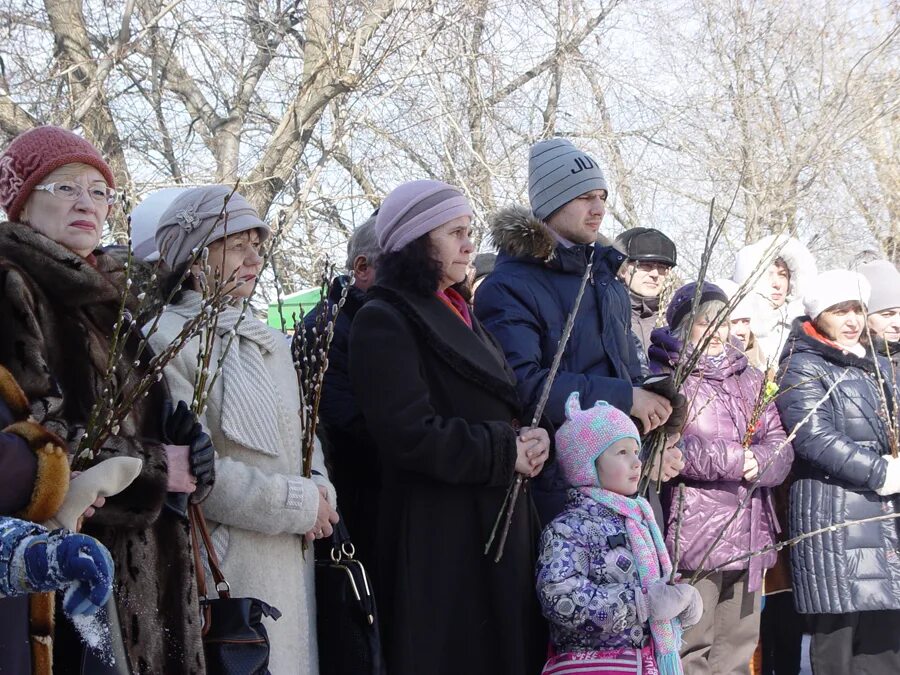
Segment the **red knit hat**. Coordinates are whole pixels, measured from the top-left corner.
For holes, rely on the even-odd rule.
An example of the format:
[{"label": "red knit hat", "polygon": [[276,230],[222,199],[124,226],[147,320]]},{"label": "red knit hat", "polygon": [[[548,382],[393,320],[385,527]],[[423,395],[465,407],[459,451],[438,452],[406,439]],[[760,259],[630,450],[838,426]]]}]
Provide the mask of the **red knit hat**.
[{"label": "red knit hat", "polygon": [[94,146],[85,139],[66,129],[53,126],[41,126],[23,133],[15,138],[0,158],[0,205],[6,212],[9,219],[15,221],[19,218],[21,211],[36,185],[50,173],[66,164],[79,163],[94,167],[103,175],[109,187],[116,187],[111,169]]}]

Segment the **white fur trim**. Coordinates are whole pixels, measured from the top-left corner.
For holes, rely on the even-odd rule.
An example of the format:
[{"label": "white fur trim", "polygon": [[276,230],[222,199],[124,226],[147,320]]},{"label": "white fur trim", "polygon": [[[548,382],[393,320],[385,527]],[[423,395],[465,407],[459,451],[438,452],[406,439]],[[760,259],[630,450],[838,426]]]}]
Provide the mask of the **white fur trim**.
[{"label": "white fur trim", "polygon": [[815,260],[804,244],[794,237],[783,235],[769,235],[741,249],[736,255],[734,272],[731,279],[738,284],[742,284],[755,275],[760,280],[755,284],[758,289],[765,280],[758,276],[765,273],[760,268],[767,267],[777,258],[781,258],[789,269],[791,276],[788,301],[801,299],[810,287],[817,273]]}]

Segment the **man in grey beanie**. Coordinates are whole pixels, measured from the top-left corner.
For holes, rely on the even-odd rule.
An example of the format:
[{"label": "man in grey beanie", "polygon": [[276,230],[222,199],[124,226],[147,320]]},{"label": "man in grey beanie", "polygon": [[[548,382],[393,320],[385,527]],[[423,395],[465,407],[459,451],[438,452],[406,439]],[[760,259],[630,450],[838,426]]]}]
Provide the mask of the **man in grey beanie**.
[{"label": "man in grey beanie", "polygon": [[[573,391],[578,391],[585,407],[603,399],[637,419],[644,432],[665,424],[673,408],[666,399],[640,388],[640,367],[631,334],[630,300],[616,274],[626,257],[598,233],[606,210],[608,185],[597,162],[566,139],[556,138],[537,143],[530,148],[528,185],[530,208],[514,207],[494,215],[491,225],[493,241],[500,248],[495,268],[480,287],[475,303],[475,314],[500,343],[517,378],[518,391],[526,409],[536,407],[568,316],[571,312],[587,266],[591,266],[590,282],[577,311],[574,328],[552,387],[545,415],[557,426],[565,420],[564,403]],[[555,463],[547,465],[535,484],[534,498],[544,524],[563,510],[567,486]],[[682,467],[680,453],[674,449],[672,461],[663,469],[669,479]]]}]

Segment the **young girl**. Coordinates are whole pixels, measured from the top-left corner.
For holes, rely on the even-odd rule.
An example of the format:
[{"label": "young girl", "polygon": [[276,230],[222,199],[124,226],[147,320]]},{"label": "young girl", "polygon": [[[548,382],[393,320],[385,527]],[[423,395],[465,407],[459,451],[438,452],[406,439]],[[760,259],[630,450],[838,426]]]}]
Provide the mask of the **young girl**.
[{"label": "young girl", "polygon": [[602,400],[583,412],[577,391],[570,396],[565,407],[567,419],[556,434],[557,460],[570,486],[566,509],[543,530],[536,586],[544,615],[551,624],[551,655],[542,672],[546,675],[567,672],[574,664],[584,674],[629,673],[676,675],[682,672],[679,657],[682,628],[695,624],[703,612],[700,596],[690,584],[669,584],[672,565],[647,500],[636,495],[641,471],[639,432],[628,416]]}]

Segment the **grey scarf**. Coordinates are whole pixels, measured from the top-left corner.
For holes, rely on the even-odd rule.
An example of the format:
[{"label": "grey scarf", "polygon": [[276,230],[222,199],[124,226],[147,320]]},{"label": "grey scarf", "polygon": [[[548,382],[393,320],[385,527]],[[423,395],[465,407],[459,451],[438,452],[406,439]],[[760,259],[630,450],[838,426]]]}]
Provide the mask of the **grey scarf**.
[{"label": "grey scarf", "polygon": [[[216,333],[224,350],[228,344],[230,331],[237,331],[222,362],[223,398],[221,418],[222,431],[227,439],[270,456],[279,456],[282,443],[279,431],[280,402],[276,394],[275,387],[264,362],[263,356],[274,351],[277,345],[277,337],[266,325],[248,314],[241,320],[242,310],[228,305],[219,312]],[[179,303],[171,307],[172,311],[187,318],[195,317],[202,309],[202,297],[198,292],[187,291]]]}]

